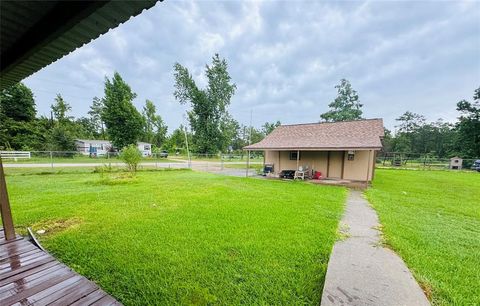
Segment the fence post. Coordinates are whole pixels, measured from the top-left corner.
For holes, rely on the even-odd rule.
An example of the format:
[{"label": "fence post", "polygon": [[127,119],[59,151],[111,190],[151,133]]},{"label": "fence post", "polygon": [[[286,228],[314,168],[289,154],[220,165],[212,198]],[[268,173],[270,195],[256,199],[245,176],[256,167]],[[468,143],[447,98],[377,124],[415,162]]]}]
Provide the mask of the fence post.
[{"label": "fence post", "polygon": [[224,170],[223,157],[224,156],[220,155],[221,163],[221,171],[223,171]]},{"label": "fence post", "polygon": [[52,170],[53,168],[53,153],[54,152],[50,151],[51,166]]}]

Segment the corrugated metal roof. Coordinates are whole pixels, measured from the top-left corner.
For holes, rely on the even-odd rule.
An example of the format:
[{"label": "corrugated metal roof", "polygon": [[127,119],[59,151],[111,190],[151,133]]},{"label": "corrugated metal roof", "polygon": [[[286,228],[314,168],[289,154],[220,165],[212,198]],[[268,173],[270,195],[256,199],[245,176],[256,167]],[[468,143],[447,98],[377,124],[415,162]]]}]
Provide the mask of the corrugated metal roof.
[{"label": "corrugated metal roof", "polygon": [[1,58],[0,89],[5,88],[21,80],[96,38],[141,12],[155,5],[158,0],[141,0],[137,1],[10,1],[0,1],[0,46]]}]

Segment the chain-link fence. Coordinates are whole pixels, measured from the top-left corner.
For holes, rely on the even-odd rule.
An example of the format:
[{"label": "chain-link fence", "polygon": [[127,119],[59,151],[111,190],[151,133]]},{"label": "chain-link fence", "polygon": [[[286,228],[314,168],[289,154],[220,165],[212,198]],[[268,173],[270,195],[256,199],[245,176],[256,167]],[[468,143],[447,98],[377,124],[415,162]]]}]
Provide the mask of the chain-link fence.
[{"label": "chain-link fence", "polygon": [[175,155],[167,157],[171,160],[176,161],[186,161],[191,169],[197,170],[236,176],[248,176],[257,175],[261,170],[263,166],[263,153],[249,154],[239,152],[241,153],[217,154],[201,154],[195,153],[188,155]]},{"label": "chain-link fence", "polygon": [[[54,168],[69,168],[73,167],[90,168],[105,165],[116,167],[124,166],[125,165],[119,157],[118,152],[107,152],[101,155],[89,154],[83,154],[76,151],[0,151],[5,168],[43,168],[47,167]],[[186,161],[182,162],[173,162],[166,157],[159,154],[151,154],[153,155],[141,158],[141,167],[153,167],[151,168],[167,167],[171,168],[178,167],[187,167]]]},{"label": "chain-link fence", "polygon": [[[431,154],[411,153],[389,152],[380,152],[377,156],[376,163],[377,167],[411,168],[418,169],[418,168],[425,169],[451,169],[451,158],[442,158],[435,156]],[[461,169],[467,170],[472,168],[476,160],[479,160],[480,158],[475,159],[462,159],[461,165]],[[458,167],[459,165],[455,163],[454,167]]]},{"label": "chain-link fence", "polygon": [[[263,165],[263,154],[250,154],[250,159],[247,154],[192,154],[188,155],[174,154],[170,154],[166,152],[156,152],[150,156],[142,157],[139,167],[140,169],[171,168],[190,168],[196,170],[240,176],[247,176],[256,175],[261,169]],[[118,152],[107,152],[101,155],[94,155],[84,154],[74,151],[0,151],[5,168],[9,169],[14,168],[23,168],[28,172],[28,168],[49,168],[57,170],[65,168],[72,168],[93,169],[104,166],[113,167],[124,167],[125,165],[118,155]]]}]

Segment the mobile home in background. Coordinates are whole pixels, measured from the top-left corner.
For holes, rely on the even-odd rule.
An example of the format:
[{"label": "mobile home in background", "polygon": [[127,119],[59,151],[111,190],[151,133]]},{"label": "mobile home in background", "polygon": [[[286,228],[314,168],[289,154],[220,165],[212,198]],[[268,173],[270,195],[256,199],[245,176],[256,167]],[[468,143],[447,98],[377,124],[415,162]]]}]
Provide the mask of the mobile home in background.
[{"label": "mobile home in background", "polygon": [[[97,157],[104,156],[109,152],[118,152],[117,148],[114,147],[110,141],[106,140],[92,140],[76,139],[75,144],[78,152],[84,155],[88,155],[93,157]],[[143,157],[147,157],[152,155],[152,144],[144,142],[138,142],[137,147],[142,154]]]}]

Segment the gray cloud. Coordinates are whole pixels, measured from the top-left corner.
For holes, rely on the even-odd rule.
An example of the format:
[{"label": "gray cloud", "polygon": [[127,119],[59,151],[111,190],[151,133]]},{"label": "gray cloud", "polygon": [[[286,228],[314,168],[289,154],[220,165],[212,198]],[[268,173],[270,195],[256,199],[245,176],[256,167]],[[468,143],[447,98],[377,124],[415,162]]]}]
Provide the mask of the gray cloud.
[{"label": "gray cloud", "polygon": [[173,63],[179,62],[188,67],[199,84],[206,85],[202,76],[205,66],[216,52],[227,59],[231,75],[238,88],[231,106],[231,112],[241,123],[248,123],[253,109],[253,122],[257,127],[266,121],[279,120],[285,123],[316,122],[336,93],[334,87],[341,78],[348,78],[359,93],[366,117],[383,117],[388,128],[395,126],[395,118],[407,110],[425,114],[431,121],[441,117],[452,122],[456,118],[455,103],[462,98],[470,99],[474,89],[480,85],[480,2],[412,2],[369,1],[365,2],[273,2],[207,2],[165,1],[30,77],[25,81],[35,93],[40,114],[47,114],[56,93],[61,93],[72,105],[75,116],[85,115],[94,96],[102,96],[104,76],[111,76],[116,69],[138,94],[135,104],[140,108],[146,99],[152,99],[171,129],[182,123],[185,108],[173,99]]}]

